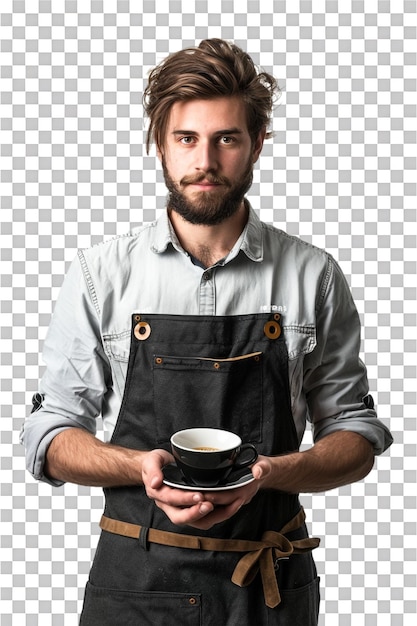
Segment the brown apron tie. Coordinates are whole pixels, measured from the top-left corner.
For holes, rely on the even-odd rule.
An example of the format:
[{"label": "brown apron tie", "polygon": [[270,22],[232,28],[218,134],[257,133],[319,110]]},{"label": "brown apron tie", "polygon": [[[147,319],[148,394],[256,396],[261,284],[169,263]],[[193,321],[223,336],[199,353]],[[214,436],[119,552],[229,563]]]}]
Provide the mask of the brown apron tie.
[{"label": "brown apron tie", "polygon": [[[278,559],[289,558],[291,554],[300,554],[308,552],[317,547],[321,541],[317,538],[307,538],[291,541],[284,535],[301,527],[305,520],[304,508],[301,508],[298,514],[279,531],[266,531],[263,535],[261,541],[256,541],[236,539],[221,539],[175,533],[148,528],[147,540],[152,543],[189,549],[199,549],[211,551],[245,552],[244,556],[240,559],[236,566],[231,579],[233,583],[241,587],[249,585],[260,570],[266,606],[272,608],[276,607],[281,601],[279,590],[275,573],[275,564]],[[141,526],[112,519],[103,515],[100,522],[100,529],[116,534],[138,539],[142,530]]]}]

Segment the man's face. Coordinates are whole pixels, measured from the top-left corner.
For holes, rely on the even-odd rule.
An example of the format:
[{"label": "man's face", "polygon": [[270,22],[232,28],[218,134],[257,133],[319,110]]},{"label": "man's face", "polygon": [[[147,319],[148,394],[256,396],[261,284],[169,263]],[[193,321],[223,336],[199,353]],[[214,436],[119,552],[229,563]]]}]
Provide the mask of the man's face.
[{"label": "man's face", "polygon": [[195,224],[213,225],[221,222],[235,213],[241,205],[245,194],[251,185],[253,168],[263,145],[264,134],[262,132],[253,145],[248,131],[244,103],[238,98],[223,97],[210,100],[195,100],[174,103],[170,113],[164,145],[157,153],[162,162],[166,184],[170,193],[168,206],[188,221]]}]

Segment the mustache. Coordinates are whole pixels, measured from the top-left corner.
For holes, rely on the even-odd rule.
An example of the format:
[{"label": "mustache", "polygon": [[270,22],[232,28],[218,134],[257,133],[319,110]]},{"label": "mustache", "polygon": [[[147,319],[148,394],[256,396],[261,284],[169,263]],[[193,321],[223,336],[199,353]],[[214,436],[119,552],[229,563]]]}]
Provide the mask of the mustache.
[{"label": "mustache", "polygon": [[192,184],[197,184],[204,181],[213,184],[223,185],[227,187],[232,186],[228,178],[220,176],[207,172],[208,173],[202,172],[194,176],[187,176],[183,177],[180,181],[180,185],[184,186]]}]

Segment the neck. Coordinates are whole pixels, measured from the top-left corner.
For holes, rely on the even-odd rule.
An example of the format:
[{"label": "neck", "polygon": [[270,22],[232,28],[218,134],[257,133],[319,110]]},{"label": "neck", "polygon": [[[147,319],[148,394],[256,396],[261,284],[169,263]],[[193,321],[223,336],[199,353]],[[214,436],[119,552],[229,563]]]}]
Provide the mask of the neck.
[{"label": "neck", "polygon": [[246,224],[248,217],[248,208],[243,200],[237,212],[219,224],[209,226],[197,224],[193,224],[185,219],[173,210],[168,208],[170,220],[180,243],[182,247],[194,257],[198,259],[205,267],[210,267],[229,253],[241,234]]}]

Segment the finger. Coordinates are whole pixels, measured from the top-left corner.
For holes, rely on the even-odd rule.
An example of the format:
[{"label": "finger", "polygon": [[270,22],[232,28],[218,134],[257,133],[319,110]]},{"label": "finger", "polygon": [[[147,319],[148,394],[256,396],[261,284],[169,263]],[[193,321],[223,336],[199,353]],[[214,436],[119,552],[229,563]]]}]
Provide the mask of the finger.
[{"label": "finger", "polygon": [[146,491],[148,497],[156,501],[172,507],[190,507],[203,502],[205,499],[202,493],[185,490],[180,490],[163,485],[157,489],[148,488]]},{"label": "finger", "polygon": [[152,489],[158,489],[163,483],[163,475],[161,471],[159,470],[155,470],[155,474],[151,477],[150,478],[150,485]]},{"label": "finger", "polygon": [[244,504],[241,502],[236,502],[232,505],[223,507],[215,507],[212,512],[190,522],[189,521],[189,525],[201,530],[208,530],[215,525],[227,520],[237,513]]},{"label": "finger", "polygon": [[212,512],[214,508],[212,504],[207,502],[199,503],[189,507],[183,508],[173,507],[162,502],[156,501],[157,506],[166,514],[173,524],[180,526],[187,525],[192,526],[200,520]]},{"label": "finger", "polygon": [[251,483],[234,490],[213,492],[205,492],[205,499],[211,502],[216,506],[226,506],[242,503],[248,503],[252,499],[259,489],[259,485],[254,481]]},{"label": "finger", "polygon": [[255,479],[256,480],[260,480],[263,476],[264,472],[263,471],[263,467],[261,463],[256,463],[251,469],[253,475]]},{"label": "finger", "polygon": [[271,467],[270,463],[268,459],[264,457],[258,457],[257,461],[251,468],[252,473],[255,479],[256,480],[260,480],[267,477],[271,471]]},{"label": "finger", "polygon": [[163,482],[163,477],[162,468],[166,465],[173,461],[173,457],[166,451],[162,449],[156,449],[148,454],[145,459],[142,466],[142,478],[144,483],[155,489],[159,488]]}]

